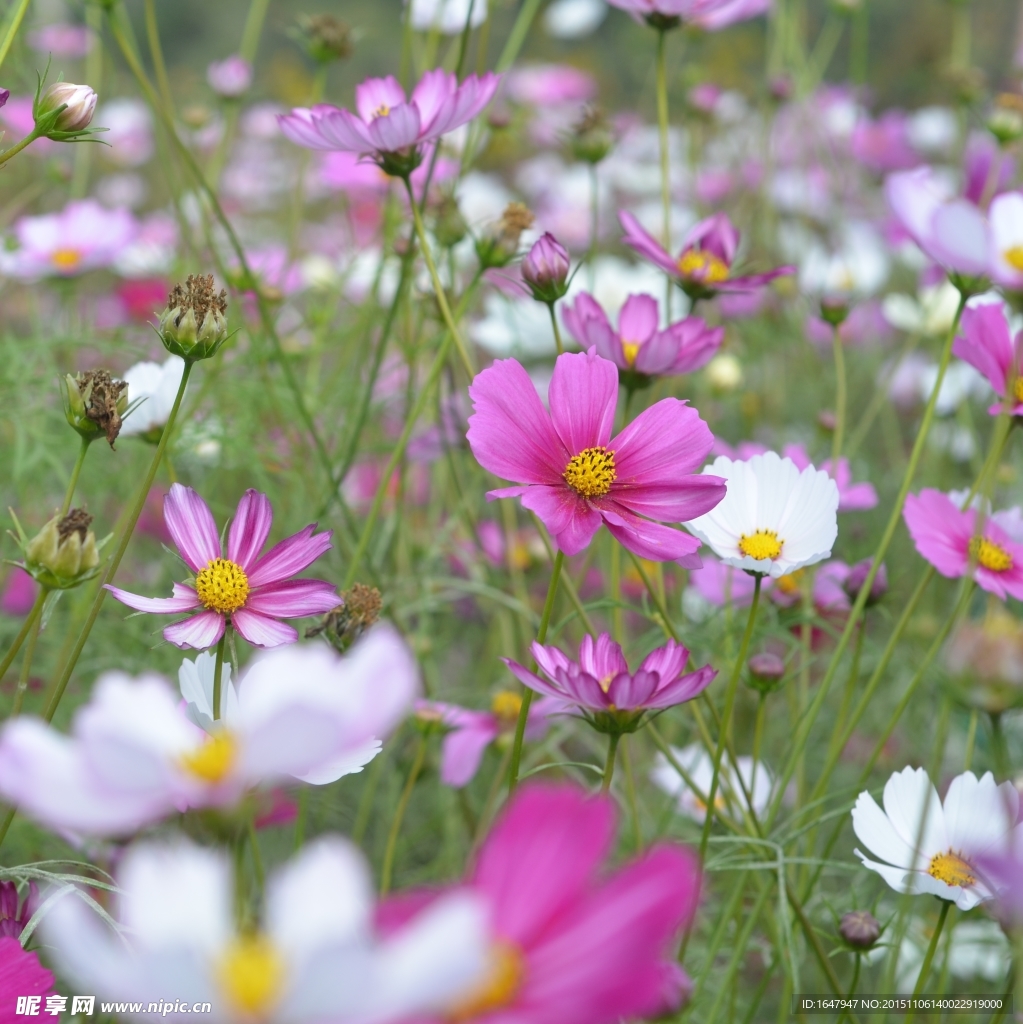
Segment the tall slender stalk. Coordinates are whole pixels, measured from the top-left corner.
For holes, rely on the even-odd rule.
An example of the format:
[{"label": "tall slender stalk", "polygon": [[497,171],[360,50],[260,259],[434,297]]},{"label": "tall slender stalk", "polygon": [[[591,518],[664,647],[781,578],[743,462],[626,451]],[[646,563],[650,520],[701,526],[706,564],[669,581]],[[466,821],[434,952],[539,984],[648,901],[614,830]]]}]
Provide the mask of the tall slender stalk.
[{"label": "tall slender stalk", "polygon": [[424,763],[426,750],[426,734],[420,736],[412,765],[393,817],[387,841],[381,871],[380,894],[384,897],[390,890],[397,842],[403,820],[414,786]]},{"label": "tall slender stalk", "polygon": [[0,65],[1,67],[8,54],[28,9],[30,0],[20,0],[18,6],[12,10],[6,33],[2,43],[0,43]]},{"label": "tall slender stalk", "polygon": [[[667,30],[659,27],[658,31],[656,54],[656,88],[660,154],[661,190],[663,224],[662,229],[663,242],[667,251],[671,251],[671,204],[670,181],[669,140],[669,119],[666,56],[666,44]],[[666,277],[665,301],[667,316],[670,321],[673,290],[673,283],[671,277]]]},{"label": "tall slender stalk", "polygon": [[16,690],[11,712],[11,718],[20,713],[28,683],[30,670],[36,643],[41,625],[43,607],[50,590],[40,585],[39,591],[29,615],[28,624],[29,624],[28,641]]},{"label": "tall slender stalk", "polygon": [[224,631],[217,645],[216,651],[213,686],[213,701],[212,716],[214,721],[219,720],[221,716],[222,694],[222,679],[224,660],[224,652],[228,634],[231,628],[230,623],[225,623]]},{"label": "tall slender stalk", "polygon": [[62,517],[68,514],[77,485],[78,479],[91,442],[83,436],[80,440],[79,451],[67,486],[60,513]]},{"label": "tall slender stalk", "polygon": [[846,423],[847,387],[844,347],[841,339],[838,325],[833,325],[832,333],[833,339],[832,345],[836,376],[836,395],[835,424],[833,433],[831,467],[831,474],[833,478],[837,478],[839,458],[841,454]]},{"label": "tall slender stalk", "polygon": [[600,792],[605,793],[609,792],[615,765],[616,755],[620,739],[620,733],[609,733],[608,750],[605,763]]}]

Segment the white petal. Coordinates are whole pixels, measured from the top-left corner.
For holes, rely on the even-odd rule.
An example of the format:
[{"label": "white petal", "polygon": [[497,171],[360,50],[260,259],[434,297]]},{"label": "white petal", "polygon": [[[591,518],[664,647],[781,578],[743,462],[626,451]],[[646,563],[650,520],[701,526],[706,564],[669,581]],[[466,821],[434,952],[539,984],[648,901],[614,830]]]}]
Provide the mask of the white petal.
[{"label": "white petal", "polygon": [[852,811],[852,821],[855,835],[872,853],[893,865],[905,869],[909,869],[919,865],[920,857],[914,858],[912,847],[906,843],[894,828],[888,818],[870,794],[865,791],[860,794]]},{"label": "white petal", "polygon": [[929,859],[939,852],[948,852],[949,846],[945,831],[944,818],[939,798],[925,770],[908,767],[901,772],[894,773],[886,783],[883,799],[885,811],[892,825],[903,841]]}]

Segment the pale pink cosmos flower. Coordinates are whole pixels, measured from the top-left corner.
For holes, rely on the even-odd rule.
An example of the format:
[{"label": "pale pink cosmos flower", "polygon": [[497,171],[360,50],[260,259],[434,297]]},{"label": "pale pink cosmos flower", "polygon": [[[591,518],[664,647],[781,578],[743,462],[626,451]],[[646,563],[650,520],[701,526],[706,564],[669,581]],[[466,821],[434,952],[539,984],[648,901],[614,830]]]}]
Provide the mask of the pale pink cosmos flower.
[{"label": "pale pink cosmos flower", "polygon": [[207,71],[207,80],[211,88],[219,95],[226,98],[237,98],[246,93],[252,84],[253,74],[252,65],[239,55],[234,54],[219,62],[214,62],[209,65]]},{"label": "pale pink cosmos flower", "polygon": [[210,508],[194,490],[175,482],[164,501],[164,518],[178,551],[196,577],[189,585],[174,583],[172,598],[147,598],[107,585],[115,598],[135,610],[157,614],[200,613],[163,629],[164,638],[180,648],[208,649],[220,640],[228,620],[241,636],[256,647],[272,647],[298,640],[297,630],[277,619],[320,614],[331,610],[342,602],[333,585],[321,580],[291,579],[331,547],[329,531],[314,535],[315,524],[284,540],[260,557],[272,525],[272,511],[268,497],[250,488],[241,499],[230,527],[226,558]]},{"label": "pale pink cosmos flower", "polygon": [[599,355],[612,361],[622,371],[646,377],[661,375],[679,375],[694,372],[704,366],[718,350],[724,337],[724,327],[709,327],[700,317],[688,317],[671,324],[662,331],[659,326],[659,312],[657,300],[646,294],[630,295],[620,310],[617,331],[613,328],[605,312],[593,296],[584,292],[577,297],[573,306],[563,307],[562,318],[569,331],[584,348],[595,347]]},{"label": "pale pink cosmos flower", "polygon": [[690,24],[708,31],[717,31],[741,21],[757,17],[770,9],[772,0],[608,0],[612,5],[629,13],[636,21],[648,23],[657,28],[669,28],[680,23]]},{"label": "pale pink cosmos flower", "polygon": [[[622,1020],[646,1020],[679,1009],[690,983],[675,957],[678,933],[691,922],[699,901],[700,873],[696,859],[680,845],[657,844],[641,857],[611,873],[602,868],[614,849],[615,815],[613,803],[606,797],[593,798],[575,787],[527,785],[518,791],[485,841],[463,888],[482,899],[490,910],[490,976],[462,1006],[456,1006],[446,1018],[485,1024],[617,1024]],[[420,909],[430,896],[407,896],[382,909],[395,923]]]},{"label": "pale pink cosmos flower", "polygon": [[310,149],[351,151],[374,159],[387,173],[408,174],[422,160],[422,147],[474,119],[492,99],[500,80],[493,72],[480,77],[472,75],[459,84],[455,75],[438,68],[425,73],[408,99],[398,81],[394,77],[368,79],[356,87],[357,114],[322,103],[312,108],[297,108],[278,119],[283,134],[294,143]]},{"label": "pale pink cosmos flower", "polygon": [[991,415],[998,415],[1005,407],[1006,392],[1011,387],[1009,410],[1013,416],[1023,415],[1023,331],[1012,337],[1004,308],[1001,303],[987,303],[964,309],[960,323],[960,331],[953,344],[952,353],[972,366],[986,377],[1000,399],[988,409]]},{"label": "pale pink cosmos flower", "polygon": [[[838,470],[833,475],[839,494],[838,512],[847,512],[871,509],[878,504],[878,495],[873,485],[868,482],[853,483],[851,470],[848,459],[839,457]],[[783,448],[783,456],[791,459],[801,471],[813,464],[803,445],[790,443]],[[831,475],[831,459],[822,462],[819,468]]]},{"label": "pale pink cosmos flower", "polygon": [[918,552],[944,577],[957,578],[965,575],[972,559],[975,563],[974,578],[978,586],[1004,600],[1007,595],[1023,601],[1023,545],[1014,541],[998,521],[998,513],[985,517],[981,534],[977,537],[976,509],[961,510],[948,495],[933,489],[925,489],[920,494],[907,496],[904,518]]},{"label": "pale pink cosmos flower", "polygon": [[741,236],[726,214],[718,213],[698,223],[685,236],[679,257],[673,257],[642,226],[633,214],[623,210],[618,217],[625,231],[623,241],[643,257],[662,269],[693,299],[710,298],[719,293],[751,291],[761,287],[778,277],[794,273],[795,267],[783,266],[762,274],[732,277],[732,269]]},{"label": "pale pink cosmos flower", "polygon": [[503,92],[515,102],[540,107],[556,104],[583,103],[594,99],[598,92],[597,82],[591,74],[570,65],[558,64],[539,64],[524,66],[509,72],[505,80]]},{"label": "pale pink cosmos flower", "polygon": [[[704,555],[702,568],[690,571],[689,583],[705,601],[716,607],[724,607],[729,604],[734,608],[747,607],[752,601],[755,585],[754,577],[743,571],[726,565],[712,556]],[[766,584],[769,589],[773,581],[767,579]]]},{"label": "pale pink cosmos flower", "polygon": [[37,29],[28,35],[29,46],[37,52],[57,57],[82,58],[90,52],[95,42],[95,35],[87,26],[58,22]]},{"label": "pale pink cosmos flower", "polygon": [[69,277],[113,265],[138,235],[140,225],[128,209],[108,209],[91,199],[70,202],[62,211],[57,213],[23,217],[16,222],[14,232],[19,245],[14,251],[0,255],[0,269],[11,276],[28,279],[50,276]]},{"label": "pale pink cosmos flower", "polygon": [[588,634],[582,639],[577,660],[570,659],[556,647],[532,643],[531,651],[543,675],[530,671],[510,658],[502,659],[523,685],[545,696],[575,705],[599,727],[635,729],[646,711],[666,709],[688,701],[699,695],[718,674],[710,665],[689,673],[685,671],[689,656],[688,649],[672,640],[651,652],[634,672],[630,670],[620,645],[606,632],[595,639]]},{"label": "pale pink cosmos flower", "polygon": [[23,570],[17,567],[12,567],[5,581],[3,589],[0,595],[0,613],[12,616],[22,616],[28,613],[34,604],[37,592],[37,585],[31,576]]},{"label": "pale pink cosmos flower", "polygon": [[719,477],[694,474],[712,445],[712,434],[697,412],[675,398],[663,399],[644,411],[612,439],[618,392],[617,366],[590,350],[586,353],[565,353],[557,358],[549,389],[550,414],[544,408],[525,369],[514,359],[500,360],[476,376],[468,391],[474,405],[467,436],[474,455],[483,467],[503,479],[519,481],[521,485],[489,492],[487,498],[521,497],[523,506],[538,514],[566,556],[586,549],[602,522],[620,543],[639,557],[696,567],[699,541],[661,523],[685,521],[694,509],[709,511],[723,498],[725,487]]}]

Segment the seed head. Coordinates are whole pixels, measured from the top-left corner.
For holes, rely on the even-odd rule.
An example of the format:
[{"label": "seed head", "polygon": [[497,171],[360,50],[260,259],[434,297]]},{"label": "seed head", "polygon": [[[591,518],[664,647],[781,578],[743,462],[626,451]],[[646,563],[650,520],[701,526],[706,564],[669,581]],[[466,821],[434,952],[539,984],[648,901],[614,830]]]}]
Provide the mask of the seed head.
[{"label": "seed head", "polygon": [[34,538],[24,544],[25,568],[36,579],[49,589],[68,589],[90,578],[99,564],[99,556],[95,537],[90,527],[94,518],[83,509],[73,509],[66,515],[53,517]]},{"label": "seed head", "polygon": [[353,50],[353,41],[351,28],[347,23],[329,14],[301,15],[298,20],[297,30],[294,34],[304,46],[310,57],[317,62],[324,63],[345,59],[350,56]]},{"label": "seed head", "polygon": [[358,583],[342,594],[342,604],[324,616],[319,625],[308,630],[305,635],[309,638],[322,634],[338,651],[344,653],[379,619],[382,606],[381,593],[375,588]]},{"label": "seed head", "polygon": [[207,358],[214,355],[227,337],[227,325],[225,315],[227,307],[227,295],[224,289],[217,292],[213,275],[190,275],[184,285],[177,284],[168,296],[167,308],[161,316],[159,332],[165,346],[169,351],[190,361]]},{"label": "seed head", "polygon": [[492,230],[477,240],[477,255],[484,268],[501,267],[509,263],[515,256],[518,250],[521,234],[532,226],[535,219],[528,207],[519,202],[512,202],[505,209],[500,219]]},{"label": "seed head", "polygon": [[122,427],[122,418],[128,407],[128,386],[126,382],[114,379],[106,369],[83,372],[74,377],[69,374],[64,377],[64,395],[65,413],[68,423],[83,437],[90,441],[104,435],[112,449]]}]

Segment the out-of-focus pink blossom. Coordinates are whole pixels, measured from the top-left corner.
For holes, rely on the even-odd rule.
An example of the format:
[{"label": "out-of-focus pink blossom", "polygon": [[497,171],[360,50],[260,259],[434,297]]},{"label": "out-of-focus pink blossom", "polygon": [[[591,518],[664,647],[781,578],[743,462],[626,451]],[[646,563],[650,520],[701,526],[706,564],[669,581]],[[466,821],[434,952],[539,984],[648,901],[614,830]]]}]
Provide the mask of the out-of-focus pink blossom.
[{"label": "out-of-focus pink blossom", "polygon": [[152,116],[146,104],[138,98],[124,97],[104,102],[96,116],[97,123],[107,129],[103,136],[103,141],[106,145],[103,150],[104,158],[121,167],[140,167],[152,157],[155,147],[153,135]]},{"label": "out-of-focus pink blossom", "polygon": [[1015,159],[1004,150],[988,132],[972,132],[967,140],[963,155],[963,197],[977,205],[1001,193],[1010,186],[1015,176]]},{"label": "out-of-focus pink blossom", "polygon": [[509,98],[519,103],[540,107],[552,104],[580,103],[592,100],[597,94],[597,84],[593,76],[571,65],[551,64],[523,66],[509,73],[504,81],[504,91]]},{"label": "out-of-focus pink blossom", "polygon": [[18,1013],[18,998],[28,996],[45,997],[53,992],[54,976],[41,965],[37,953],[24,950],[19,939],[4,935],[0,939],[0,1024],[20,1024],[24,1019],[24,1012]]},{"label": "out-of-focus pink blossom", "polygon": [[[755,586],[753,577],[741,570],[725,565],[713,556],[703,555],[703,567],[691,571],[689,581],[703,599],[715,607],[724,607],[729,604],[735,608],[745,607],[751,603]],[[773,582],[769,579],[765,582],[769,588]]]},{"label": "out-of-focus pink blossom", "polygon": [[[893,327],[883,314],[881,305],[875,301],[869,300],[853,307],[846,318],[838,328],[839,336],[843,344],[856,346],[883,345],[892,339]],[[805,332],[808,339],[820,348],[831,347],[834,328],[818,316],[810,314],[805,323]]]},{"label": "out-of-focus pink blossom", "polygon": [[39,905],[39,893],[37,884],[33,881],[29,885],[23,900],[20,899],[16,883],[12,881],[1,881],[0,886],[0,936],[18,939]]},{"label": "out-of-focus pink blossom", "polygon": [[909,141],[908,121],[904,111],[892,110],[885,113],[875,121],[865,116],[858,121],[851,137],[851,147],[853,155],[861,164],[871,170],[883,173],[911,168],[920,164],[920,157]]},{"label": "out-of-focus pink blossom", "polygon": [[207,69],[207,80],[211,88],[219,95],[225,98],[237,98],[244,94],[252,86],[253,70],[251,64],[239,55],[235,54],[220,62],[212,62]]},{"label": "out-of-focus pink blossom", "polygon": [[1008,408],[1013,417],[1023,415],[1023,332],[1019,332],[1013,337],[1010,331],[1005,309],[1001,303],[991,303],[968,308],[963,311],[959,333],[953,344],[953,354],[968,363],[985,376],[1000,399],[989,408],[990,415],[997,415],[1004,410],[1007,390],[1011,387]]},{"label": "out-of-focus pink blossom", "polygon": [[690,24],[708,31],[717,31],[741,21],[756,17],[770,9],[771,0],[608,0],[612,5],[628,12],[635,20],[648,23],[659,28],[669,28],[680,23]]},{"label": "out-of-focus pink blossom", "polygon": [[147,279],[122,281],[117,288],[117,295],[124,307],[125,311],[132,320],[140,323],[151,322],[156,323],[159,318],[159,310],[165,307],[170,288],[169,282],[162,278],[151,278]]},{"label": "out-of-focus pink blossom", "polygon": [[18,567],[12,567],[7,576],[0,599],[0,613],[11,616],[20,617],[26,615],[31,609],[36,599],[37,585],[30,575]]},{"label": "out-of-focus pink blossom", "polygon": [[[19,141],[31,133],[35,126],[34,111],[34,96],[11,96],[8,90],[4,90],[7,94],[6,102],[0,105],[0,123],[13,134],[9,142]],[[37,138],[26,149],[40,155],[51,153],[59,148],[61,144],[45,138]]]},{"label": "out-of-focus pink blossom", "polygon": [[95,37],[91,30],[85,26],[66,23],[54,23],[35,30],[28,34],[28,44],[36,52],[57,57],[80,59],[90,52],[95,42]]},{"label": "out-of-focus pink blossom", "polygon": [[[853,483],[848,459],[840,457],[837,471],[833,475],[839,491],[839,499],[838,512],[844,512],[864,510],[875,507],[879,501],[875,488],[869,482]],[[801,471],[813,465],[803,445],[791,444],[784,447],[783,455],[791,459]],[[818,467],[826,472],[831,473],[831,460],[826,460]]]},{"label": "out-of-focus pink blossom", "polygon": [[[850,567],[845,563],[835,559],[822,564],[815,573],[812,594],[813,606],[821,613],[847,612],[850,606],[849,599],[843,585],[850,572]],[[769,595],[775,603],[783,607],[792,607],[802,601],[802,580],[806,569],[776,579]]]}]

